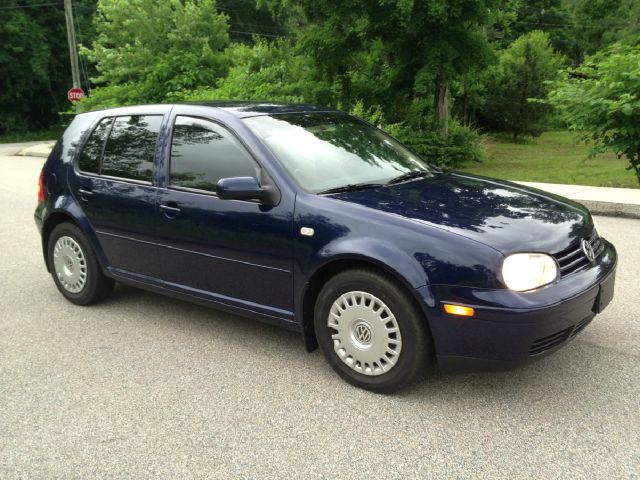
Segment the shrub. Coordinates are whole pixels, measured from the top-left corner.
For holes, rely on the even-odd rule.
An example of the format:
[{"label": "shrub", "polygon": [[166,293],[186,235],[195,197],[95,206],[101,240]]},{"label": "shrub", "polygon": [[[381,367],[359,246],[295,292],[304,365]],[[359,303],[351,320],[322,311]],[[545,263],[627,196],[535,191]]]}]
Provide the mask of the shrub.
[{"label": "shrub", "polygon": [[380,105],[365,107],[362,101],[358,101],[351,109],[351,113],[381,128],[410,148],[431,164],[449,168],[458,168],[466,163],[473,162],[481,162],[484,158],[484,152],[481,145],[482,137],[477,131],[454,120],[451,121],[448,135],[444,135],[417,112],[410,110],[407,121],[399,123],[387,123]]},{"label": "shrub", "polygon": [[396,124],[389,126],[388,131],[406,145],[415,151],[423,158],[431,164],[454,169],[470,162],[481,162],[484,158],[484,152],[481,145],[482,137],[478,132],[455,121],[451,121],[448,135],[444,135],[436,130],[417,130]]}]

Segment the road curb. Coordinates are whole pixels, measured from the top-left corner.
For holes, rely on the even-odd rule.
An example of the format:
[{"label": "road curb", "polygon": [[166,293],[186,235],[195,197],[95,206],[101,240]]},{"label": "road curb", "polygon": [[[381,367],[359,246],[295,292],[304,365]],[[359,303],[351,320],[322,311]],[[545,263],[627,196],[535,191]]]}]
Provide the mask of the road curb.
[{"label": "road curb", "polygon": [[542,191],[561,196],[581,204],[588,208],[592,214],[605,216],[640,219],[640,189],[633,189],[609,187],[599,187],[580,185],[572,185],[531,182],[515,181],[515,183],[537,189]]},{"label": "road curb", "polygon": [[26,156],[47,158],[55,145],[55,141],[51,142],[43,143],[28,147],[18,152],[16,155],[21,156]]},{"label": "road curb", "polygon": [[579,202],[589,209],[592,214],[606,216],[627,218],[636,219],[640,219],[640,205],[598,201],[575,199],[575,201]]}]

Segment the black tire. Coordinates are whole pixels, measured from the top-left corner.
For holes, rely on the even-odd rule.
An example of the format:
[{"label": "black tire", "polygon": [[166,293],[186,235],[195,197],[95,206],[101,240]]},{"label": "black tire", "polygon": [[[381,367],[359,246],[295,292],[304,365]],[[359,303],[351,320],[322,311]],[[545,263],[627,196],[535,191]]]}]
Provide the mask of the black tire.
[{"label": "black tire", "polygon": [[[58,225],[54,228],[50,236],[48,244],[48,256],[49,268],[52,276],[57,287],[64,297],[71,302],[78,305],[89,305],[104,299],[112,292],[114,284],[113,279],[106,277],[103,272],[97,260],[94,252],[80,229],[73,224],[64,222]],[[63,285],[62,280],[57,276],[54,255],[54,251],[56,244],[61,237],[70,237],[77,245],[80,249],[84,258],[84,262],[81,266],[85,269],[86,275],[83,286],[76,292],[71,291]],[[79,268],[76,264],[75,269]]]},{"label": "black tire", "polygon": [[[319,346],[333,369],[345,380],[355,386],[378,393],[391,393],[401,389],[412,383],[425,373],[432,357],[431,340],[426,318],[406,292],[393,278],[373,270],[363,269],[351,269],[336,275],[327,282],[320,292],[315,306],[314,325]],[[400,333],[401,348],[394,364],[386,372],[375,375],[367,375],[356,370],[347,364],[334,349],[332,335],[340,332],[328,325],[329,317],[333,305],[343,294],[357,291],[372,295],[383,302],[393,315]],[[356,300],[362,307],[367,301],[367,296]],[[350,324],[349,331],[360,320],[349,320]],[[351,358],[351,362],[359,354],[356,348],[356,356]],[[384,338],[386,330],[381,330]],[[382,356],[382,364],[387,359]],[[385,338],[382,342],[392,341]],[[354,348],[352,342],[349,347]]]}]

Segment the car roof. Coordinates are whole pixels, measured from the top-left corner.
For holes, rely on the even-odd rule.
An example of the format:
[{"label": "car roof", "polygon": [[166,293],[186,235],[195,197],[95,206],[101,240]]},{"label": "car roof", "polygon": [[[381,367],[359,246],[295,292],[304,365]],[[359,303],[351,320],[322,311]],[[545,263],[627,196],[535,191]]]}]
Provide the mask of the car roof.
[{"label": "car roof", "polygon": [[294,113],[323,112],[338,112],[338,110],[328,107],[310,104],[283,103],[277,102],[235,101],[216,101],[214,102],[180,102],[168,104],[144,105],[133,105],[121,107],[116,107],[96,111],[103,111],[123,114],[130,109],[138,109],[146,107],[170,107],[174,105],[208,107],[219,109],[229,113],[239,118],[255,116]]},{"label": "car roof", "polygon": [[249,116],[278,114],[289,113],[316,112],[337,112],[332,108],[310,104],[283,103],[275,102],[261,102],[239,101],[223,101],[219,102],[212,102],[194,103],[197,105],[219,108],[235,115],[241,118]]}]

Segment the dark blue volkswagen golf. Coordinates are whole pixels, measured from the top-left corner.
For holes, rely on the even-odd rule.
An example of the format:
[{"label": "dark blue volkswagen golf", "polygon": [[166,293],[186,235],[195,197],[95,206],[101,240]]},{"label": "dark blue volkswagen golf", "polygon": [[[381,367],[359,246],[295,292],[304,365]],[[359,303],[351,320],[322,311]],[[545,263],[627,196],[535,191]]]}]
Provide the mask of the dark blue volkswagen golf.
[{"label": "dark blue volkswagen golf", "polygon": [[45,263],[59,291],[74,304],[87,305],[107,297],[116,281],[247,316],[301,332],[308,351],[319,345],[331,366],[349,383],[378,392],[392,392],[414,381],[433,360],[443,369],[516,364],[556,350],[577,334],[612,300],[617,257],[613,246],[600,236],[587,209],[572,201],[507,182],[437,169],[377,128],[346,113],[316,106],[245,103],[137,106],[80,114],[75,118],[53,150],[42,171],[35,219],[41,233]]}]

